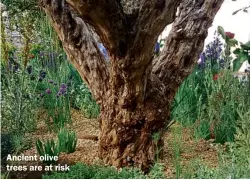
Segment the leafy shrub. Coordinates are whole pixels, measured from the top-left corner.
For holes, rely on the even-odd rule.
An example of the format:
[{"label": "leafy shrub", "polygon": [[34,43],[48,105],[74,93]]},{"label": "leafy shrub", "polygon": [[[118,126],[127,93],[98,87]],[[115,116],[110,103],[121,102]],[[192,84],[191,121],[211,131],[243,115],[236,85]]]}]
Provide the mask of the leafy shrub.
[{"label": "leafy shrub", "polygon": [[38,104],[39,104],[37,100],[38,97],[35,91],[36,86],[37,82],[30,79],[30,75],[25,68],[19,64],[20,66],[14,69],[14,71],[10,71],[6,66],[2,66],[2,75],[1,79],[2,85],[2,115],[2,119],[1,123],[2,125],[2,129],[7,132],[14,134],[20,135],[26,132],[30,132],[34,130],[36,126],[36,115]]},{"label": "leafy shrub", "polygon": [[58,134],[58,144],[60,152],[73,153],[75,151],[77,143],[77,139],[76,134],[75,132],[71,132],[68,130],[64,128],[63,129],[62,128]]},{"label": "leafy shrub", "polygon": [[82,80],[78,72],[72,66],[68,66],[70,67],[70,77],[72,78],[71,85],[72,83],[72,87],[70,90],[71,101],[71,105],[75,108],[80,109],[82,110],[86,118],[96,118],[98,117],[100,112],[99,107],[96,103],[92,96],[92,95],[85,83]]},{"label": "leafy shrub", "polygon": [[182,123],[182,125],[194,125],[194,133],[196,137],[208,139],[211,138],[215,138],[215,142],[221,143],[234,141],[234,135],[236,131],[236,126],[239,116],[237,112],[237,108],[246,105],[244,100],[247,95],[245,84],[239,84],[238,79],[234,79],[231,70],[227,69],[232,58],[229,50],[231,46],[234,46],[234,39],[225,37],[225,49],[223,53],[222,48],[222,44],[218,36],[213,39],[214,41],[207,45],[206,50],[201,54],[199,63],[192,74],[188,76],[178,90],[172,108],[171,118]]},{"label": "leafy shrub", "polygon": [[1,133],[1,161],[3,164],[6,163],[6,159],[8,155],[8,154],[12,154],[14,151],[14,147],[12,141],[12,135],[10,134],[5,133]]},{"label": "leafy shrub", "polygon": [[179,88],[177,93],[176,94],[173,105],[172,104],[171,118],[179,122],[183,125],[191,125],[197,120],[202,109],[207,100],[207,98],[203,82],[205,78],[205,72],[203,71],[199,71],[196,67],[193,73],[186,78],[186,79]]},{"label": "leafy shrub", "polygon": [[[192,163],[190,163],[190,167],[192,170],[192,172],[187,174],[184,178],[209,179],[215,178],[217,179],[230,178],[237,179],[241,178],[241,179],[245,178],[250,179],[250,143],[249,139],[250,131],[250,112],[248,108],[250,104],[246,104],[246,106],[239,107],[237,110],[239,117],[238,125],[236,129],[235,142],[227,143],[226,146],[226,151],[220,149],[219,156],[219,166],[215,168],[210,168],[202,163],[201,161],[195,161]],[[250,102],[247,98],[246,101]]]},{"label": "leafy shrub", "polygon": [[70,167],[70,171],[68,172],[54,172],[53,171],[51,175],[45,175],[44,174],[43,179],[139,179],[146,178],[149,176],[143,175],[143,174],[140,170],[133,168],[125,168],[118,171],[113,167],[108,167],[97,165],[87,165],[79,163],[77,163],[77,164]]},{"label": "leafy shrub", "polygon": [[[55,141],[52,139],[42,142],[39,138],[36,142],[36,147],[37,151],[41,157],[42,156],[48,155],[51,156],[59,156],[59,155],[61,152],[72,153],[75,151],[77,143],[77,139],[76,134],[75,132],[72,132],[64,128],[60,130],[57,137],[58,137],[57,141]],[[48,164],[51,163],[56,163],[53,161],[46,161],[44,162]]]},{"label": "leafy shrub", "polygon": [[[53,139],[48,140],[44,143],[38,139],[36,142],[36,147],[37,151],[41,157],[42,156],[48,155],[51,156],[58,156],[60,152],[58,145],[57,145]],[[44,163],[49,164],[54,164],[55,162],[54,160],[50,160],[48,161],[44,161]]]},{"label": "leafy shrub", "polygon": [[193,169],[193,173],[184,178],[203,179],[249,179],[250,177],[250,169],[249,154],[246,154],[246,152],[242,151],[236,147],[234,143],[228,145],[229,150],[221,155],[219,163],[219,166],[215,168],[210,168],[202,163],[201,161],[196,161],[196,162],[191,164],[191,165]]},{"label": "leafy shrub", "polygon": [[221,143],[234,141],[234,135],[236,131],[236,125],[239,118],[237,111],[238,108],[244,106],[245,100],[245,85],[239,84],[238,80],[233,78],[230,71],[222,71],[216,80],[208,71],[208,75],[204,83],[206,88],[208,100],[206,105],[204,105],[204,109],[201,113],[199,119],[197,122],[197,126],[196,132],[200,130],[199,134],[203,133],[202,137],[205,138],[211,138],[209,137],[215,138],[215,142]]}]

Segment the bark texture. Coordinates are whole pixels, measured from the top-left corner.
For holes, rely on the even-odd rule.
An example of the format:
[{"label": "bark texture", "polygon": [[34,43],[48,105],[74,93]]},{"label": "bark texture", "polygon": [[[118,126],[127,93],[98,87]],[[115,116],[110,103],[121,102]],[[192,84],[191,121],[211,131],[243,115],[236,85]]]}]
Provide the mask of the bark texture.
[{"label": "bark texture", "polygon": [[[135,165],[147,170],[154,161],[156,156],[160,154],[162,143],[161,136],[164,131],[164,127],[169,123],[170,105],[179,86],[186,76],[190,73],[202,50],[207,33],[207,29],[211,26],[214,17],[224,0],[139,0],[135,1],[135,8],[131,8],[131,4],[126,3],[130,0],[105,0],[41,0],[41,4],[49,17],[62,42],[69,59],[78,71],[91,90],[93,95],[101,107],[100,124],[101,133],[99,139],[99,148],[100,156],[105,163],[119,167],[131,165]],[[174,21],[172,30],[166,41],[165,49],[157,59],[153,53],[156,40],[165,27]],[[110,64],[106,62],[98,49],[95,34],[97,34],[109,52]],[[180,13],[176,16],[177,6]]]}]

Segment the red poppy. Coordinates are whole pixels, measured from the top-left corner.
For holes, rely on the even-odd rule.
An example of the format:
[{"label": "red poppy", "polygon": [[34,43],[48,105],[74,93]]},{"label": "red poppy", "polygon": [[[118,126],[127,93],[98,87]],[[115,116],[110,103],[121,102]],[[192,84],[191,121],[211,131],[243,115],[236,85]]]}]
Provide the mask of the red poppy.
[{"label": "red poppy", "polygon": [[29,54],[28,57],[29,59],[33,59],[35,56],[33,54]]},{"label": "red poppy", "polygon": [[215,74],[213,77],[213,80],[218,80],[219,76],[219,74]]},{"label": "red poppy", "polygon": [[235,34],[230,32],[225,32],[226,36],[230,39],[234,38]]}]

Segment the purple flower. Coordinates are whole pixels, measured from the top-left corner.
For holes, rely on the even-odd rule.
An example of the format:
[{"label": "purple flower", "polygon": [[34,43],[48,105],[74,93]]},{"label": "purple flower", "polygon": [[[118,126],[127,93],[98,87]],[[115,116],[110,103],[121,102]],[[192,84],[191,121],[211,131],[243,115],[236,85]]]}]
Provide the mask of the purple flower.
[{"label": "purple flower", "polygon": [[[207,45],[205,51],[200,55],[199,68],[205,68],[207,65],[211,67],[212,68],[216,68],[215,64],[216,65],[220,65],[221,64],[220,59],[222,51],[222,45],[223,45],[218,36],[215,36],[213,41]],[[221,68],[223,67],[221,66],[220,66]]]},{"label": "purple flower", "polygon": [[44,52],[40,51],[39,55],[42,59],[44,56]]},{"label": "purple flower", "polygon": [[155,54],[157,54],[157,56],[160,52],[160,43],[158,41],[155,46]]},{"label": "purple flower", "polygon": [[66,89],[67,87],[67,85],[66,84],[62,83],[60,87],[60,89]]},{"label": "purple flower", "polygon": [[61,96],[62,95],[66,94],[66,89],[62,88],[60,88],[59,91],[60,94],[61,92]]},{"label": "purple flower", "polygon": [[58,97],[62,95],[65,95],[67,91],[67,85],[63,83],[60,85],[60,88],[56,96]]},{"label": "purple flower", "polygon": [[62,94],[63,93],[59,91],[56,95],[57,98],[59,98]]},{"label": "purple flower", "polygon": [[53,92],[49,89],[47,89],[46,92],[47,94],[51,94]]}]

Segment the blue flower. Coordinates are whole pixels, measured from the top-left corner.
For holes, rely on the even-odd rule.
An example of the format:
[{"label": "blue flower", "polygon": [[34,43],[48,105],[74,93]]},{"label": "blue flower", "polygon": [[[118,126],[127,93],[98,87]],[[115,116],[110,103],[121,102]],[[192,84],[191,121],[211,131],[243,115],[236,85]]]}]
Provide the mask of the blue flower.
[{"label": "blue flower", "polygon": [[39,79],[37,80],[42,81],[46,76],[46,72],[42,70],[41,70],[39,74]]},{"label": "blue flower", "polygon": [[[213,68],[217,67],[213,65],[218,65],[222,64],[222,62],[220,58],[221,56],[222,51],[222,47],[223,43],[221,41],[218,36],[215,36],[213,41],[207,45],[205,51],[201,53],[200,58],[199,64],[199,68],[200,68],[204,69],[206,66],[207,65],[212,68]],[[223,67],[221,66],[220,66],[221,68]]]},{"label": "blue flower", "polygon": [[32,66],[30,64],[27,68],[28,75],[29,74],[33,73],[32,72]]},{"label": "blue flower", "polygon": [[155,54],[157,54],[157,56],[160,52],[160,43],[158,41],[155,46]]}]

